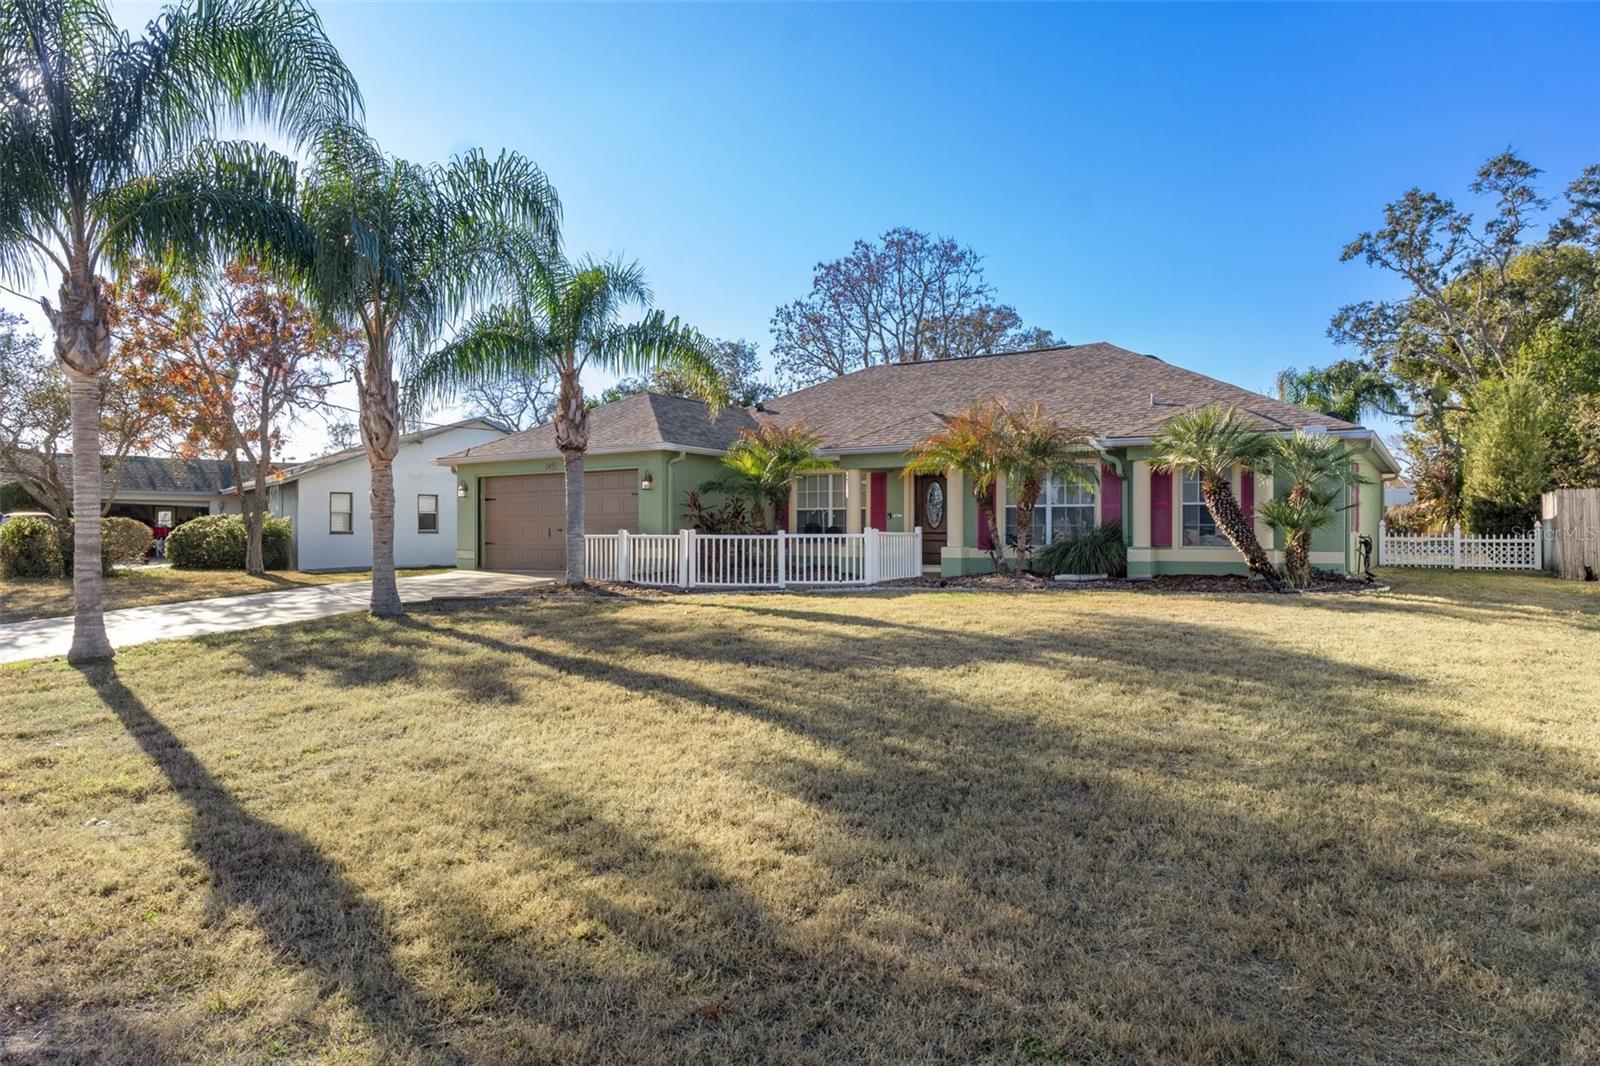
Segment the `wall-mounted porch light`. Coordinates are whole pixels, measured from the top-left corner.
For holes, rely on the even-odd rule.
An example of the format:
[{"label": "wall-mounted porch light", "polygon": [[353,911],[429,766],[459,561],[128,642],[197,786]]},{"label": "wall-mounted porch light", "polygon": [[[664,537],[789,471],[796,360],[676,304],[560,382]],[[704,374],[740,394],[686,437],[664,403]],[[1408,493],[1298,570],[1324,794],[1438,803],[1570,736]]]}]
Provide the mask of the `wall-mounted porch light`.
[{"label": "wall-mounted porch light", "polygon": [[463,481],[458,482],[456,494],[458,498],[465,499],[468,495],[468,485]]},{"label": "wall-mounted porch light", "polygon": [[647,471],[642,477],[640,483],[640,489],[643,491],[649,491],[653,489],[654,482],[653,473]]}]

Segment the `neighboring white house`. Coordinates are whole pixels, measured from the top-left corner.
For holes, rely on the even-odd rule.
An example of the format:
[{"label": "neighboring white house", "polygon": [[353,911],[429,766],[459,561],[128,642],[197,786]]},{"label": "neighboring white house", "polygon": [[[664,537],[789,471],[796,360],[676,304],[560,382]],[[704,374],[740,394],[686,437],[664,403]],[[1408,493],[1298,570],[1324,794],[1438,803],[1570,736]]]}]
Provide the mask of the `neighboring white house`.
[{"label": "neighboring white house", "polygon": [[[268,481],[268,508],[272,514],[292,519],[294,531],[291,567],[309,571],[371,568],[370,469],[364,449],[356,447],[291,466]],[[456,562],[456,478],[449,469],[435,464],[438,457],[505,436],[506,430],[486,419],[473,419],[404,435],[393,465],[395,489],[395,562],[398,567],[453,566]]]},{"label": "neighboring white house", "polygon": [[1403,478],[1386,482],[1384,492],[1384,503],[1386,508],[1408,504],[1414,501],[1414,486],[1412,482]]}]

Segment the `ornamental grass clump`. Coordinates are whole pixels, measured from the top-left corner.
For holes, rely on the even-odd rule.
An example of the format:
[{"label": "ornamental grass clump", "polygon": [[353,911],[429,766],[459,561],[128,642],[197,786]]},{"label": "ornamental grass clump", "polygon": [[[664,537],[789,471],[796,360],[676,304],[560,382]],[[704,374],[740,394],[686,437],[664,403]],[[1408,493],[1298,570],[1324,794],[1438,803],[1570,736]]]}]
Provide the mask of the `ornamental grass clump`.
[{"label": "ornamental grass clump", "polygon": [[1100,526],[1059,538],[1041,550],[1036,557],[1034,572],[1044,575],[1105,575],[1111,577],[1126,576],[1127,552],[1120,523],[1109,522]]}]

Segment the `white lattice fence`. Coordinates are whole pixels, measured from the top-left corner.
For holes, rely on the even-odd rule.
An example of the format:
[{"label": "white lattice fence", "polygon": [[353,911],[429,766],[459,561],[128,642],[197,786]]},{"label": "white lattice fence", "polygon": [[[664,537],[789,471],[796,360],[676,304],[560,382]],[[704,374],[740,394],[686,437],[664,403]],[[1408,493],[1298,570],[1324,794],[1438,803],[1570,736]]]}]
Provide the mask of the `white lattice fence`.
[{"label": "white lattice fence", "polygon": [[688,588],[785,588],[791,586],[861,585],[920,576],[922,547],[920,527],[909,533],[888,533],[871,529],[852,534],[709,535],[685,529],[671,536],[623,532],[585,536],[586,575],[591,579]]},{"label": "white lattice fence", "polygon": [[1398,535],[1389,533],[1385,524],[1380,526],[1379,549],[1379,565],[1465,569],[1538,570],[1543,568],[1543,530],[1537,521],[1531,531],[1499,536],[1463,536],[1458,525],[1446,534]]}]

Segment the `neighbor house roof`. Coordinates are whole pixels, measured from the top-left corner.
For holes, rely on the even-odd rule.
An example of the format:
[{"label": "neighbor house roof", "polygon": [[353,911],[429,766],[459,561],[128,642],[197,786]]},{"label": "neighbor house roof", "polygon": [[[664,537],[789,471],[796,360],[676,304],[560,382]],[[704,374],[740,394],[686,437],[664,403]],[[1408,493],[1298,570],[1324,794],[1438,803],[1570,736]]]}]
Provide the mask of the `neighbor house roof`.
[{"label": "neighbor house roof", "polygon": [[[706,405],[698,401],[655,393],[640,393],[590,410],[588,452],[598,453],[650,450],[677,450],[721,454],[736,440],[741,429],[756,425],[756,415],[748,408],[724,408],[713,421]],[[442,457],[440,463],[485,462],[559,456],[553,426],[547,424]]]},{"label": "neighbor house roof", "polygon": [[[334,452],[309,460],[287,466],[269,477],[270,484],[280,484],[294,480],[310,472],[356,459],[365,459],[365,446],[357,446]],[[444,425],[428,427],[402,435],[400,439],[401,445],[416,443],[450,431],[467,428],[484,428],[503,434],[509,432],[506,427],[490,419],[475,417]],[[251,480],[244,483],[244,491],[251,491],[255,483]]]},{"label": "neighbor house roof", "polygon": [[[939,429],[949,417],[983,398],[996,397],[1013,406],[1038,401],[1053,418],[1084,430],[1101,443],[1118,445],[1145,441],[1174,415],[1214,403],[1242,409],[1262,430],[1277,432],[1318,428],[1338,434],[1372,436],[1360,426],[1277,400],[1109,343],[1100,342],[959,359],[871,367],[766,401],[759,409],[726,410],[713,424],[703,404],[647,393],[595,409],[590,415],[590,451],[618,451],[678,448],[721,452],[736,438],[738,430],[759,420],[807,424],[822,435],[825,452],[902,451]],[[554,456],[554,428],[543,426],[442,458],[441,462],[457,463]]]},{"label": "neighbor house roof", "polygon": [[[117,495],[119,499],[140,495],[183,495],[206,497],[232,492],[234,482],[231,464],[226,459],[189,459],[131,455],[124,458],[117,483]],[[64,487],[70,491],[72,484],[71,455],[63,454],[57,457],[57,467]],[[105,477],[102,484],[109,488],[110,478]]]}]

